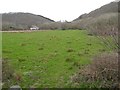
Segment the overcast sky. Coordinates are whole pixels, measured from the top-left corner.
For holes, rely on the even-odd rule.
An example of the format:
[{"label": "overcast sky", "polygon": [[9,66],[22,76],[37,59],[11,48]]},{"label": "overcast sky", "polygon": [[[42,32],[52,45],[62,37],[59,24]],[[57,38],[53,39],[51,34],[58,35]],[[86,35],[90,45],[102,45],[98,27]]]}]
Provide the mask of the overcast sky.
[{"label": "overcast sky", "polygon": [[17,12],[27,12],[40,15],[44,16],[56,21],[65,20],[70,21],[76,18],[82,14],[87,13],[100,7],[104,5],[113,1],[115,0],[1,0],[0,5],[0,13]]}]

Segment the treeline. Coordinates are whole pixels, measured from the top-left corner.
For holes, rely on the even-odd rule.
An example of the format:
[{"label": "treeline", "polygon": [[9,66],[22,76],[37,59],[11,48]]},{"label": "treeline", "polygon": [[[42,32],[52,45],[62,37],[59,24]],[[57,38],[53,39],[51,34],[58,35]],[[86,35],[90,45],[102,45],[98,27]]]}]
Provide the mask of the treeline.
[{"label": "treeline", "polygon": [[[39,30],[65,30],[72,29],[70,30],[81,29],[79,30],[83,29],[79,23],[67,22],[68,21],[64,22],[54,22],[50,23],[38,24],[33,25],[39,27]],[[4,31],[17,30],[29,30],[31,26],[32,28],[32,25],[22,25],[18,24],[20,25],[14,24],[3,24],[2,27],[3,32]]]},{"label": "treeline", "polygon": [[29,26],[25,25],[21,25],[9,24],[2,24],[2,31],[6,31],[17,30],[29,30]]}]

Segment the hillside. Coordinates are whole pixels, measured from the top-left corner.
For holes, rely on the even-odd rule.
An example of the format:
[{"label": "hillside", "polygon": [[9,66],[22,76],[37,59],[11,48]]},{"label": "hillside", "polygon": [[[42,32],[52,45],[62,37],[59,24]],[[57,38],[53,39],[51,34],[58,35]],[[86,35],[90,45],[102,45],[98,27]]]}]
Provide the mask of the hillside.
[{"label": "hillside", "polygon": [[[3,18],[3,25],[2,29],[5,30],[23,30],[28,29],[33,25],[40,27],[38,28],[44,30],[48,30],[52,29],[53,30],[60,29],[64,30],[71,29],[81,29],[79,30],[84,29],[84,30],[89,28],[87,27],[92,27],[89,29],[96,29],[93,27],[97,24],[102,24],[106,26],[107,25],[110,26],[111,24],[109,25],[109,22],[110,20],[112,24],[113,22],[113,24],[115,28],[118,23],[118,2],[112,2],[110,3],[105,5],[95,10],[94,10],[87,14],[87,13],[80,16],[71,22],[55,22],[52,20],[42,16],[38,15],[36,15],[28,13],[5,13],[1,16],[3,16],[2,20]],[[120,6],[119,9],[120,11]]]},{"label": "hillside", "polygon": [[105,5],[95,10],[94,10],[87,14],[84,14],[80,16],[76,19],[72,21],[72,24],[79,26],[77,27],[79,28],[88,30],[93,33],[98,33],[98,32],[102,34],[110,32],[110,30],[113,30],[115,34],[118,30],[118,15],[120,14],[118,14],[120,10],[120,8],[118,8],[118,6],[120,3],[118,2],[112,2],[110,3]]},{"label": "hillside", "polygon": [[3,29],[5,28],[3,27],[7,27],[5,26],[10,27],[25,28],[25,29],[31,26],[32,25],[40,25],[41,24],[54,22],[54,21],[48,18],[44,17],[40,15],[36,15],[29,13],[3,13],[2,15]]},{"label": "hillside", "polygon": [[110,3],[105,5],[95,10],[94,10],[87,14],[84,14],[80,16],[76,19],[73,21],[75,21],[86,18],[90,17],[94,17],[94,18],[107,13],[113,13],[118,12],[118,2],[112,2]]}]

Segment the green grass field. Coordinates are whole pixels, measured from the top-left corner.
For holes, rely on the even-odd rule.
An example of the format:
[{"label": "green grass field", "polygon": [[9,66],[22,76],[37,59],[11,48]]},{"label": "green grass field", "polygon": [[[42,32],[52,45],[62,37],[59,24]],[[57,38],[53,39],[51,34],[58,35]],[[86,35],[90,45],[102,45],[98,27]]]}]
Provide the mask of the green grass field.
[{"label": "green grass field", "polygon": [[99,40],[93,36],[89,36],[85,30],[69,30],[65,31],[59,30],[60,31],[54,31],[29,32],[21,33],[4,33],[2,34],[3,42],[3,51],[2,49],[4,61],[5,60],[7,59],[9,63],[14,70],[16,74],[20,75],[20,81],[15,80],[11,81],[11,85],[12,84],[18,83],[21,87],[34,87],[43,88],[66,87],[72,87],[67,83],[70,81],[70,77],[78,71],[81,66],[89,64],[93,57],[97,54],[101,53],[101,52],[104,48]]}]

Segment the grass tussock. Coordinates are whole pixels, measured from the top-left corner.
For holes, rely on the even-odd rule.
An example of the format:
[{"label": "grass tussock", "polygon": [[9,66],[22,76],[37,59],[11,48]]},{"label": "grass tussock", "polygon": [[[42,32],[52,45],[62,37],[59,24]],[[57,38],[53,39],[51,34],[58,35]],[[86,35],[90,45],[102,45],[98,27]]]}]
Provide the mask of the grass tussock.
[{"label": "grass tussock", "polygon": [[74,52],[76,50],[71,49],[73,48],[69,48],[68,47],[67,52]]}]

